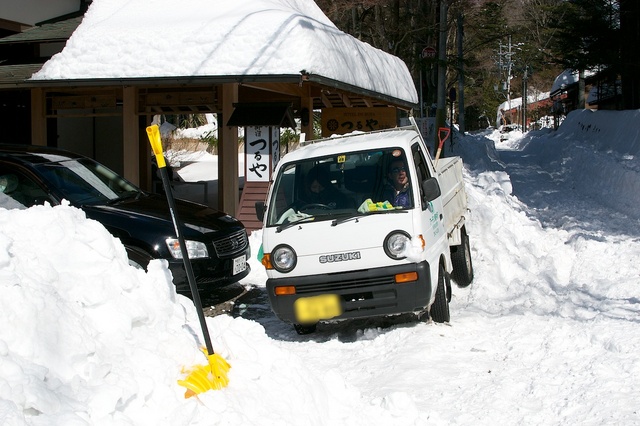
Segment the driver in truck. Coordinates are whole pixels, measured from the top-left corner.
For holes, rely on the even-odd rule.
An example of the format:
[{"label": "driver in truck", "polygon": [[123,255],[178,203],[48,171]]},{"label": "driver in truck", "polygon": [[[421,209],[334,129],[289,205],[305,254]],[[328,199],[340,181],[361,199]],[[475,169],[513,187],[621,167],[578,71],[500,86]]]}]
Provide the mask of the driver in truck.
[{"label": "driver in truck", "polygon": [[329,177],[327,170],[319,166],[316,166],[310,170],[306,178],[307,188],[307,193],[304,202],[308,205],[319,205],[326,206],[332,209],[339,208],[349,208],[349,203],[347,197],[334,187]]}]

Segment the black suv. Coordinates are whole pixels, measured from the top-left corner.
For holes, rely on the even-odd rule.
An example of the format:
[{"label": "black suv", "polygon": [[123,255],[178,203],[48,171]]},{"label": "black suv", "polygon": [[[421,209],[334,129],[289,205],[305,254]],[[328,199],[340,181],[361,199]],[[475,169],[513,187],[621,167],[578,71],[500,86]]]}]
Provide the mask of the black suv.
[{"label": "black suv", "polygon": [[[189,286],[181,254],[165,196],[145,192],[103,165],[87,157],[54,148],[34,146],[0,144],[0,208],[23,208],[47,202],[54,206],[61,204],[65,200],[84,211],[87,217],[101,222],[113,236],[119,238],[125,247],[131,264],[144,269],[151,259],[167,259],[178,292],[189,296]],[[178,215],[185,226],[183,233],[199,290],[209,290],[236,282],[248,275],[250,271],[249,263],[250,249],[246,230],[242,223],[234,217],[202,205],[182,200],[176,200]]]}]

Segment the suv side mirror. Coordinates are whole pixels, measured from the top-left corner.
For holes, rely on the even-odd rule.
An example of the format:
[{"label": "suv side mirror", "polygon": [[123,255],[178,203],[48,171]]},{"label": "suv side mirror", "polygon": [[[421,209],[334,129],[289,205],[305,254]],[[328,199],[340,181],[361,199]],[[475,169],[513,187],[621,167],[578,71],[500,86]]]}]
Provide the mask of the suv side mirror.
[{"label": "suv side mirror", "polygon": [[432,201],[437,198],[441,195],[441,190],[438,183],[437,179],[433,176],[422,181],[422,191],[425,204],[426,203]]},{"label": "suv side mirror", "polygon": [[264,220],[264,215],[266,210],[266,206],[264,202],[260,201],[256,201],[254,207],[255,205],[255,209],[257,217],[261,222]]}]

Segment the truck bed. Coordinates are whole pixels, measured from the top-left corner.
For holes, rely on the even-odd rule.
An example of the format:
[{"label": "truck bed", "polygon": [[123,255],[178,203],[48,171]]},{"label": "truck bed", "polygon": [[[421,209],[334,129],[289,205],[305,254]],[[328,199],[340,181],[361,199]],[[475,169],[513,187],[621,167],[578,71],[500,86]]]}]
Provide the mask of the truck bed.
[{"label": "truck bed", "polygon": [[450,245],[457,245],[461,244],[459,232],[454,232],[457,228],[461,227],[464,223],[467,212],[467,198],[464,186],[462,171],[462,167],[463,163],[461,157],[449,157],[445,158],[440,158],[436,166],[441,189],[444,212],[445,227],[448,235]]}]

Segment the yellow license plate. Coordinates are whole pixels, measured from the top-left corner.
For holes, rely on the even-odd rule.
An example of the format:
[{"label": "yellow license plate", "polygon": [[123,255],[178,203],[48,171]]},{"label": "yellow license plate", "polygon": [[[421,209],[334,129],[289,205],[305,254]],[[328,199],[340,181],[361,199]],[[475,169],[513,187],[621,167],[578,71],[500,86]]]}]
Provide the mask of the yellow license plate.
[{"label": "yellow license plate", "polygon": [[334,294],[326,294],[317,296],[300,298],[295,301],[294,307],[298,323],[314,323],[320,320],[324,320],[339,316],[342,312],[339,295]]}]

